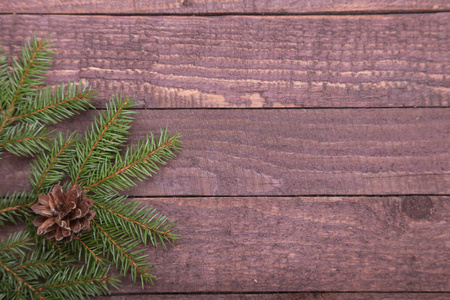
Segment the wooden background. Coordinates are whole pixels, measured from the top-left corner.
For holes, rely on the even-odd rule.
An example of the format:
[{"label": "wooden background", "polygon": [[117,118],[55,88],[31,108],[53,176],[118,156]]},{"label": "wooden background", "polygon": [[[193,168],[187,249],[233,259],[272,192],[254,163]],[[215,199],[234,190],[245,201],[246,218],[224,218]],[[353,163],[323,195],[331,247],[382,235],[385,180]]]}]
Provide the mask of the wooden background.
[{"label": "wooden background", "polygon": [[[234,0],[119,0],[17,0],[0,2],[0,29],[4,50],[11,55],[19,55],[21,43],[33,33],[52,36],[57,55],[48,80],[49,84],[72,80],[88,80],[99,93],[96,105],[99,109],[116,90],[135,94],[140,109],[132,130],[132,141],[163,126],[183,134],[183,152],[153,179],[139,185],[129,193],[177,220],[183,239],[170,249],[148,249],[160,281],[142,290],[127,278],[122,288],[107,299],[200,299],[449,299],[450,290],[450,2],[445,0],[406,1],[308,0]],[[27,160],[8,155],[0,167],[0,192],[27,187]],[[96,113],[92,111],[65,123],[60,127],[81,130]]]}]

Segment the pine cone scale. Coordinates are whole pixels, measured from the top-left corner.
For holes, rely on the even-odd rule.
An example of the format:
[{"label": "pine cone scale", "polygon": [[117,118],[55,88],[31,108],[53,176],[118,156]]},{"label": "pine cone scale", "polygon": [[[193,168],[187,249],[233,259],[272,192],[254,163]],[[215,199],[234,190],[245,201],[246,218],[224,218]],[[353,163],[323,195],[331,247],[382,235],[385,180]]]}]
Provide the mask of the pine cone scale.
[{"label": "pine cone scale", "polygon": [[54,230],[49,232],[45,234],[45,237],[48,239],[53,239],[55,237],[56,233],[56,227]]},{"label": "pine cone scale", "polygon": [[71,231],[65,228],[62,228],[61,231],[62,231],[62,235],[65,237],[67,237],[71,235]]},{"label": "pine cone scale", "polygon": [[40,194],[38,197],[38,201],[41,205],[46,207],[50,207],[49,204],[48,196],[43,194]]},{"label": "pine cone scale", "polygon": [[48,200],[49,206],[52,213],[55,213],[53,212],[57,211],[57,206],[56,208],[55,200],[54,200],[52,195],[49,195]]},{"label": "pine cone scale", "polygon": [[38,235],[42,235],[46,233],[47,233],[47,229],[51,226],[55,224],[55,222],[54,218],[48,218],[45,222],[40,225],[37,231]]},{"label": "pine cone scale", "polygon": [[57,227],[55,235],[55,239],[58,241],[60,241],[65,237],[62,235],[62,231],[60,227]]},{"label": "pine cone scale", "polygon": [[65,203],[64,198],[64,193],[62,189],[58,188],[52,190],[53,194],[53,198],[58,207],[62,207],[64,204]]},{"label": "pine cone scale", "polygon": [[76,209],[76,204],[73,202],[72,202],[64,205],[61,209],[58,214],[60,218],[65,218],[69,212],[71,212],[75,207]]},{"label": "pine cone scale", "polygon": [[40,204],[36,204],[31,207],[31,208],[34,212],[42,216],[51,217],[53,216],[53,214],[49,207],[38,205]]},{"label": "pine cone scale", "polygon": [[47,219],[47,218],[43,216],[41,216],[37,217],[37,218],[33,220],[33,225],[37,226],[35,227],[40,227]]},{"label": "pine cone scale", "polygon": [[81,230],[84,231],[90,230],[90,224],[89,220],[85,219],[83,219],[80,221],[81,225]]},{"label": "pine cone scale", "polygon": [[89,211],[90,208],[87,203],[83,202],[79,204],[80,208],[79,206],[81,213],[81,217],[87,216],[86,215]]},{"label": "pine cone scale", "polygon": [[62,241],[69,242],[80,237],[82,232],[90,230],[90,221],[95,217],[96,212],[91,209],[94,203],[92,199],[86,197],[79,186],[70,187],[65,194],[61,186],[55,185],[52,190],[48,195],[38,195],[38,204],[33,205],[31,209],[39,215],[32,223],[37,227],[37,235],[45,235],[49,240],[54,238],[58,241]]},{"label": "pine cone scale", "polygon": [[58,226],[62,228],[66,228],[67,229],[69,227],[67,223],[68,223],[68,220],[63,220],[58,217],[55,217],[55,222]]},{"label": "pine cone scale", "polygon": [[80,232],[81,228],[81,225],[79,220],[76,220],[70,224],[70,228],[72,231],[76,233]]},{"label": "pine cone scale", "polygon": [[77,209],[71,212],[69,220],[71,221],[77,219],[81,218],[82,217],[82,213],[80,209],[78,207]]},{"label": "pine cone scale", "polygon": [[91,210],[86,214],[86,218],[90,221],[96,216],[96,212],[97,211]]}]

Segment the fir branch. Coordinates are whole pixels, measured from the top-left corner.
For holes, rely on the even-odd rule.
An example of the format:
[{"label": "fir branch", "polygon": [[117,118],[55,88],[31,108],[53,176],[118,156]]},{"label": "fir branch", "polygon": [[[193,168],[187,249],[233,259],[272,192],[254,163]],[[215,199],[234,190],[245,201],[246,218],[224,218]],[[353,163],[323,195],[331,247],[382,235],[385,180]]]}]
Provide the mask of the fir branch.
[{"label": "fir branch", "polygon": [[84,143],[77,143],[76,148],[76,154],[71,163],[71,168],[69,172],[73,185],[77,185],[84,186],[85,182],[92,176],[92,172],[96,170],[98,161],[110,159],[119,151],[118,149],[126,140],[132,119],[132,115],[136,112],[129,110],[125,110],[135,105],[129,97],[116,95],[116,97],[111,99],[110,103],[105,112],[99,115],[87,130],[84,139]]},{"label": "fir branch", "polygon": [[90,91],[88,84],[69,82],[67,85],[63,84],[53,87],[47,87],[37,92],[34,98],[17,108],[17,115],[8,119],[11,121],[15,121],[19,120],[27,122],[33,122],[38,121],[47,124],[55,124],[58,122],[73,116],[80,111],[85,111],[90,104],[89,98],[95,93]]},{"label": "fir branch", "polygon": [[48,38],[38,41],[34,36],[22,48],[22,55],[18,58],[13,58],[12,72],[9,72],[5,54],[0,54],[0,153],[5,150],[17,155],[29,155],[48,150],[48,137],[50,133],[44,129],[43,124],[54,124],[75,114],[79,111],[85,111],[89,105],[89,99],[93,95],[87,83],[77,82],[58,85],[54,87],[41,88],[46,71],[51,63],[54,52],[49,50]]},{"label": "fir branch", "polygon": [[[0,54],[0,152],[6,150],[19,155],[40,154],[32,165],[30,181],[33,189],[30,193],[16,193],[2,198],[0,204],[0,223],[24,221],[30,231],[25,240],[21,240],[25,235],[19,233],[0,241],[0,298],[30,298],[73,299],[90,295],[99,295],[108,292],[108,283],[117,286],[117,278],[107,276],[108,268],[105,262],[112,261],[123,275],[130,273],[133,281],[139,276],[143,285],[156,279],[151,273],[151,265],[142,254],[145,249],[135,249],[140,243],[157,245],[158,241],[165,247],[165,242],[172,243],[179,236],[173,233],[174,222],[150,208],[142,207],[135,201],[125,202],[125,197],[114,198],[118,190],[123,190],[134,185],[133,179],[141,180],[155,173],[161,164],[174,157],[181,144],[178,134],[170,138],[165,130],[157,140],[152,135],[134,147],[128,147],[124,159],[119,154],[120,148],[125,143],[135,111],[127,110],[134,105],[131,98],[119,95],[112,98],[107,108],[88,128],[83,140],[78,139],[75,134],[57,135],[52,141],[48,137],[49,133],[43,129],[43,124],[54,124],[87,108],[92,94],[87,84],[71,82],[53,87],[41,88],[43,76],[51,61],[47,40],[38,41],[34,37],[23,49],[21,58],[13,59],[12,72],[9,71],[5,54]],[[79,185],[101,200],[95,201],[97,219],[83,219],[91,222],[92,230],[80,236],[76,230],[75,240],[70,243],[59,243],[38,235],[33,222],[30,207],[36,202],[38,194],[49,192],[54,185],[62,183],[66,186]],[[66,262],[82,261],[84,268],[67,267],[62,261],[63,256]],[[43,216],[46,200],[53,210],[55,203],[41,197]],[[66,173],[71,180],[63,182]],[[84,223],[83,231],[90,227]],[[88,203],[89,199],[84,198],[83,202]],[[92,218],[95,212],[88,212]],[[41,217],[35,223],[43,222]]]},{"label": "fir branch", "polygon": [[20,291],[21,286],[25,286],[28,290],[32,292],[33,293],[28,294],[28,292],[25,296],[25,297],[30,296],[34,298],[37,297],[42,300],[48,299],[44,297],[40,291],[33,287],[32,283],[27,282],[26,279],[19,275],[19,273],[14,271],[8,265],[4,263],[0,260],[0,266],[7,274],[4,273],[2,277],[4,277],[1,279],[6,281],[7,280],[10,284],[12,280],[12,278],[8,278],[8,275],[12,275],[13,277],[20,284],[15,284],[13,285],[17,285],[17,295]]},{"label": "fir branch", "polygon": [[[3,108],[2,106],[2,115],[0,115],[0,138],[2,134],[8,123],[9,119],[7,115],[6,108]],[[8,97],[3,97],[3,95],[1,95],[4,100],[3,102],[6,102],[7,98]],[[1,93],[1,89],[0,91]]]},{"label": "fir branch", "polygon": [[[5,115],[5,112],[4,107],[6,107],[6,97],[2,95],[4,94],[6,89],[6,85],[8,84],[8,75],[9,75],[7,58],[5,53],[3,53],[3,48],[1,48],[0,51],[2,51],[2,53],[0,53],[0,110],[1,114]],[[0,124],[3,123],[3,120],[0,120]]]},{"label": "fir branch", "polygon": [[29,238],[29,234],[24,231],[19,231],[9,235],[7,238],[3,238],[0,242],[0,251],[1,255],[6,255],[8,254],[4,252],[6,251],[10,251],[12,256],[13,255],[25,255],[25,251],[30,249],[30,247],[32,243]]},{"label": "fir branch", "polygon": [[34,37],[26,43],[22,48],[22,55],[20,59],[13,58],[13,71],[8,76],[7,83],[2,86],[2,92],[0,96],[2,104],[3,117],[0,126],[0,134],[11,120],[9,119],[15,115],[16,102],[20,102],[36,89],[32,87],[43,84],[42,78],[52,61],[51,55],[55,53],[47,49],[48,45],[46,40],[37,41],[36,37]]},{"label": "fir branch", "polygon": [[72,267],[68,267],[54,275],[46,281],[45,285],[39,288],[38,292],[44,292],[45,295],[53,299],[77,299],[82,298],[87,295],[97,296],[109,294],[108,283],[114,287],[119,288],[117,277],[108,277],[107,275],[109,268],[99,264],[88,268],[84,267],[78,268]]},{"label": "fir branch", "polygon": [[[8,63],[6,54],[4,51],[3,47],[0,47],[0,86],[2,86],[2,84],[8,80],[8,74],[9,76],[8,67]],[[0,44],[1,46],[1,42]]]},{"label": "fir branch", "polygon": [[112,199],[101,200],[96,198],[95,202],[96,210],[100,219],[109,226],[120,228],[129,235],[147,245],[149,239],[153,246],[157,246],[158,239],[165,248],[165,241],[172,243],[180,236],[171,232],[176,223],[169,221],[167,217],[157,213],[155,209],[144,206],[139,209],[140,203],[136,201],[125,202],[127,197],[123,196]]},{"label": "fir branch", "polygon": [[93,234],[94,238],[101,239],[104,246],[108,248],[107,257],[112,259],[115,264],[117,269],[125,276],[130,271],[133,283],[139,274],[142,286],[143,289],[145,283],[152,283],[157,277],[148,272],[154,269],[150,268],[152,264],[147,262],[146,259],[147,255],[138,256],[144,249],[143,249],[132,252],[130,251],[139,244],[132,238],[131,238],[119,228],[115,227],[108,227],[92,219],[94,233]]},{"label": "fir branch", "polygon": [[22,58],[19,60],[13,58],[13,71],[10,77],[10,91],[11,95],[9,103],[9,107],[7,115],[13,117],[16,103],[21,100],[21,96],[35,89],[31,87],[43,84],[43,75],[46,74],[46,70],[53,60],[51,55],[55,53],[46,48],[50,46],[47,39],[41,39],[39,42],[34,36],[22,49]]},{"label": "fir branch", "polygon": [[[109,267],[102,264],[88,265],[80,268],[76,267],[69,267],[61,263],[58,251],[35,247],[32,251],[25,254],[25,250],[30,250],[31,244],[27,234],[20,232],[19,233],[10,235],[5,241],[1,240],[0,257],[0,275],[2,282],[7,281],[9,286],[6,290],[6,294],[8,298],[19,297],[19,292],[21,299],[37,298],[42,299],[75,299],[82,298],[87,295],[95,296],[109,293],[107,283],[118,288],[118,282],[116,277],[107,277]],[[70,259],[65,262],[70,264],[76,262]],[[45,284],[40,283],[42,279],[45,279]],[[22,257],[20,259],[16,258],[18,254]]]},{"label": "fir branch", "polygon": [[[51,262],[32,262],[34,263],[30,263],[23,265],[15,267],[13,270],[17,270],[27,268],[33,267],[48,266],[63,266],[59,263]],[[1,252],[1,248],[0,250]]]},{"label": "fir branch", "polygon": [[[54,248],[58,250],[61,254],[62,255],[67,259],[70,259],[70,257],[65,250],[61,247],[54,241],[52,240],[48,240],[46,239]],[[43,237],[42,240],[44,239]]]},{"label": "fir branch", "polygon": [[41,293],[32,285],[38,284],[36,278],[32,279],[27,273],[20,270],[14,270],[17,259],[16,255],[25,256],[25,252],[30,249],[32,244],[27,233],[23,231],[19,231],[19,232],[11,234],[6,238],[2,239],[0,242],[0,278],[2,282],[7,282],[11,289],[7,290],[7,295],[12,296],[12,293],[19,291],[21,286],[25,288],[25,297],[38,297],[41,299],[45,299]]},{"label": "fir branch", "polygon": [[85,190],[89,190],[95,193],[108,193],[115,192],[115,189],[124,190],[135,185],[133,178],[141,181],[155,173],[159,168],[157,163],[165,165],[166,161],[175,157],[174,152],[180,149],[182,143],[177,139],[181,136],[178,134],[170,138],[167,131],[161,131],[160,138],[156,141],[152,133],[143,141],[139,141],[136,147],[130,146],[125,152],[124,158],[118,153],[113,166],[108,162],[99,163],[102,165],[97,168],[96,175],[91,177],[92,178],[84,188]]},{"label": "fir branch", "polygon": [[[41,278],[45,278],[56,273],[60,271],[64,266],[60,259],[58,259],[59,253],[54,249],[46,249],[34,247],[33,251],[28,252],[24,257],[23,255],[14,270],[18,272],[24,272],[34,274],[35,279]],[[76,262],[72,259],[70,259],[65,261],[65,263],[72,263]]]},{"label": "fir branch", "polygon": [[95,261],[102,262],[104,261],[95,253],[93,249],[92,249],[84,242],[80,239],[78,239],[77,242],[78,242],[88,251],[90,255],[92,255],[93,258],[94,256]]},{"label": "fir branch", "polygon": [[4,196],[5,197],[0,197],[0,226],[4,226],[4,222],[10,222],[17,225],[17,222],[22,221],[22,223],[29,212],[25,209],[30,206],[34,198],[32,193],[23,192],[21,193],[16,192],[12,194]]},{"label": "fir branch", "polygon": [[85,264],[90,265],[92,261],[95,263],[104,263],[105,261],[101,258],[105,253],[104,245],[98,243],[98,240],[93,237],[93,232],[92,231],[88,232],[85,232],[80,238],[69,243],[62,243],[62,245],[68,253],[73,253],[78,261],[82,261],[84,260]]},{"label": "fir branch", "polygon": [[47,131],[39,122],[29,124],[25,123],[20,123],[13,126],[8,126],[0,136],[0,150],[4,149],[14,154],[26,156],[41,152],[42,151],[48,150],[48,136],[51,132]]},{"label": "fir branch", "polygon": [[54,139],[53,144],[48,154],[44,153],[37,158],[31,165],[31,171],[30,182],[36,196],[37,194],[49,192],[52,186],[63,178],[65,174],[64,170],[74,154],[73,144],[76,142],[77,138],[76,139],[77,134],[75,133],[63,135],[62,133],[58,133]]}]

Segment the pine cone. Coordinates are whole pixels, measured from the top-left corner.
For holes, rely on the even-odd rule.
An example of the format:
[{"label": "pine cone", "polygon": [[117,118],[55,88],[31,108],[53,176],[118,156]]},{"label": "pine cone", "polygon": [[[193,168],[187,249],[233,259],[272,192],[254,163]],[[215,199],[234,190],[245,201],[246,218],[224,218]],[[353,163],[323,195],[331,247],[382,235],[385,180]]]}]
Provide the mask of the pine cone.
[{"label": "pine cone", "polygon": [[40,216],[33,221],[33,224],[38,227],[37,232],[38,235],[44,235],[49,239],[55,238],[58,241],[62,241],[69,242],[80,237],[82,232],[90,230],[90,222],[96,214],[95,210],[91,210],[94,202],[92,199],[86,197],[79,186],[71,186],[65,194],[60,185],[55,185],[52,190],[48,195],[40,194],[38,198],[39,203],[32,206],[31,209]]}]

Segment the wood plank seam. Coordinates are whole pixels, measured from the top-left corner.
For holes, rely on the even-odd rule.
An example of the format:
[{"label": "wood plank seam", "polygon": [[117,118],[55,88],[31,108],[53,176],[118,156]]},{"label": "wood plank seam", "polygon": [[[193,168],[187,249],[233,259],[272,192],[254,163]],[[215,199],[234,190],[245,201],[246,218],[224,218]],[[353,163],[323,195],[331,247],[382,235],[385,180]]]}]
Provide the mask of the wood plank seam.
[{"label": "wood plank seam", "polygon": [[56,0],[33,0],[29,1],[18,0],[5,2],[0,5],[0,12],[31,13],[46,13],[51,12],[75,14],[80,13],[104,13],[111,14],[115,13],[126,14],[175,14],[179,15],[224,13],[229,14],[237,14],[241,13],[258,14],[310,13],[322,13],[345,12],[353,13],[364,12],[382,13],[386,12],[421,11],[436,11],[449,9],[450,5],[445,0],[417,1],[387,1],[383,0],[365,1],[352,0],[348,1],[340,1],[318,0],[314,1],[304,0],[295,1],[279,0],[259,1],[245,0],[229,1],[217,0],[209,1],[187,0],[156,0],[144,2],[133,0],[116,1],[112,0],[108,1],[76,0],[66,1],[62,4]]},{"label": "wood plank seam", "polygon": [[171,13],[132,13],[128,14],[124,13],[69,13],[71,14],[63,13],[34,13],[30,12],[24,13],[0,12],[0,15],[31,15],[62,16],[66,15],[77,16],[98,16],[137,17],[141,16],[156,17],[160,16],[163,17],[212,17],[235,16],[255,16],[263,18],[266,17],[274,17],[281,16],[279,17],[300,16],[355,16],[380,15],[380,16],[387,15],[405,15],[426,14],[449,13],[450,9],[438,9],[434,10],[407,10],[403,11],[399,10],[375,11],[360,11],[326,12],[292,13],[240,13],[236,12],[232,13],[187,13],[183,14]]}]

